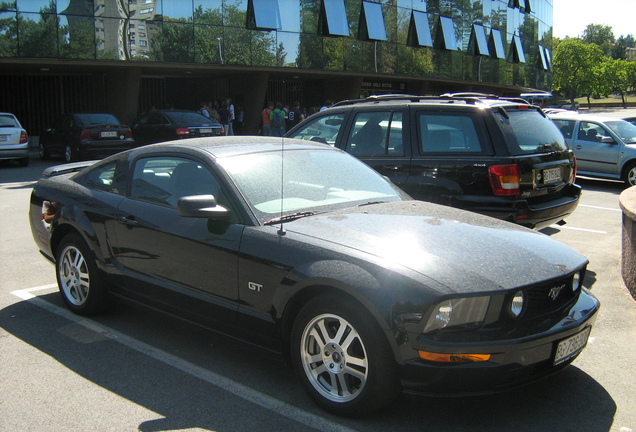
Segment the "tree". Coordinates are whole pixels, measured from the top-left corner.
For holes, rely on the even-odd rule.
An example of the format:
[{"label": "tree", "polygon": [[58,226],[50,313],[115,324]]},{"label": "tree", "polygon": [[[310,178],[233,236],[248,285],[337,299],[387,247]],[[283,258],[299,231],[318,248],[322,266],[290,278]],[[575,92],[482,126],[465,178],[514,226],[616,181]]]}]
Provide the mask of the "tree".
[{"label": "tree", "polygon": [[600,47],[605,56],[610,56],[611,46],[615,41],[612,27],[598,24],[588,24],[583,33],[582,41],[587,44],[595,44]]},{"label": "tree", "polygon": [[603,53],[599,47],[595,44],[584,44],[578,37],[561,41],[556,47],[554,51],[553,62],[554,73],[553,78],[553,90],[564,94],[574,105],[574,99],[578,96],[587,95],[589,100],[590,95],[598,88],[597,84],[599,79],[598,68],[604,58]]},{"label": "tree", "polygon": [[627,48],[634,48],[636,42],[631,34],[626,36],[620,36],[610,50],[610,56],[614,59],[627,59]]},{"label": "tree", "polygon": [[625,95],[634,84],[634,77],[636,77],[636,63],[630,62],[620,59],[611,59],[607,58],[601,66],[601,71],[603,78],[603,82],[608,93],[620,94],[621,96],[623,107],[626,107]]}]

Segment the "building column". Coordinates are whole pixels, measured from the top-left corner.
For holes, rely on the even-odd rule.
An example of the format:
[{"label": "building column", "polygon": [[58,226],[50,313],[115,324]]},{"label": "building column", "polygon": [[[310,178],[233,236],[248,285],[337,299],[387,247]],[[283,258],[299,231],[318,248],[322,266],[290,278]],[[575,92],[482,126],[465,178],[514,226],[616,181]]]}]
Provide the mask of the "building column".
[{"label": "building column", "polygon": [[268,72],[244,73],[239,73],[230,77],[228,84],[231,98],[235,107],[238,105],[242,106],[244,113],[244,123],[242,133],[244,135],[257,135],[261,127],[261,115],[263,110],[268,87],[268,83],[270,75]]},{"label": "building column", "polygon": [[108,112],[114,114],[122,123],[130,125],[136,118],[138,111],[139,96],[141,81],[141,68],[125,68],[127,69],[110,72],[106,74],[105,86],[106,96],[106,108]]}]

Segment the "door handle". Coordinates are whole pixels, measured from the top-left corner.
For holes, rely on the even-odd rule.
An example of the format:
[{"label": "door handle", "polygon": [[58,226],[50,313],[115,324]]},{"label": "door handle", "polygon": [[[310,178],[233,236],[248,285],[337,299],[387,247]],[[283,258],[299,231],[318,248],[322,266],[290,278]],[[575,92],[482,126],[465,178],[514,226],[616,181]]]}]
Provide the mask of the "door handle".
[{"label": "door handle", "polygon": [[382,165],[379,167],[383,170],[390,171],[397,171],[401,169],[401,166],[393,165]]},{"label": "door handle", "polygon": [[582,149],[582,145],[577,145],[576,144],[575,149],[579,150]]},{"label": "door handle", "polygon": [[125,225],[130,226],[130,227],[139,225],[139,222],[135,220],[128,217],[125,217],[121,216],[123,217],[118,218],[118,222],[122,223]]}]

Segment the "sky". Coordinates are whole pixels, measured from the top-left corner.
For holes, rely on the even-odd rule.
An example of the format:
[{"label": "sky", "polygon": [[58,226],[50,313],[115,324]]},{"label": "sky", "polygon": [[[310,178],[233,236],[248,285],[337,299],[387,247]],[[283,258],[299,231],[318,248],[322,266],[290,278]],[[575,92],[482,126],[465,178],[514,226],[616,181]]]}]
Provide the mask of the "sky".
[{"label": "sky", "polygon": [[626,36],[631,33],[636,38],[636,0],[553,0],[553,35],[560,38],[567,36],[574,37],[581,36],[588,24],[598,24],[611,26],[615,37]]}]

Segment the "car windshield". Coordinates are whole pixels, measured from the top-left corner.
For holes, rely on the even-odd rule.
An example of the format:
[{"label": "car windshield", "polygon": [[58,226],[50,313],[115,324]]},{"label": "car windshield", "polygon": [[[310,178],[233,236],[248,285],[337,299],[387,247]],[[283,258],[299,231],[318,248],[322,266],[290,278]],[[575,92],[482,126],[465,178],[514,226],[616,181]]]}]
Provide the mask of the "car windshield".
[{"label": "car windshield", "polygon": [[513,154],[518,155],[533,153],[547,153],[555,151],[564,151],[568,148],[563,135],[553,121],[545,117],[537,109],[510,109],[506,108],[505,115],[501,113],[496,114],[500,120],[504,130],[509,137],[510,149]]},{"label": "car windshield", "polygon": [[170,117],[174,123],[185,125],[198,126],[211,126],[217,124],[215,121],[211,120],[204,116],[195,112],[185,112],[176,111],[170,112],[165,114]]},{"label": "car windshield", "polygon": [[15,118],[15,117],[7,115],[0,115],[0,127],[19,127]]},{"label": "car windshield", "polygon": [[110,114],[83,114],[75,116],[78,119],[79,125],[83,126],[100,125],[119,125],[120,123],[118,119],[114,116]]},{"label": "car windshield", "polygon": [[611,129],[623,142],[627,144],[631,144],[636,143],[636,126],[626,121],[622,120],[615,121],[609,121],[604,124]]},{"label": "car windshield", "polygon": [[398,201],[404,199],[390,183],[360,161],[344,153],[327,149],[303,150],[292,149],[281,152],[270,152],[229,157],[217,160],[234,181],[261,222],[265,223],[282,216],[298,214],[302,212],[316,213],[375,202]]}]

